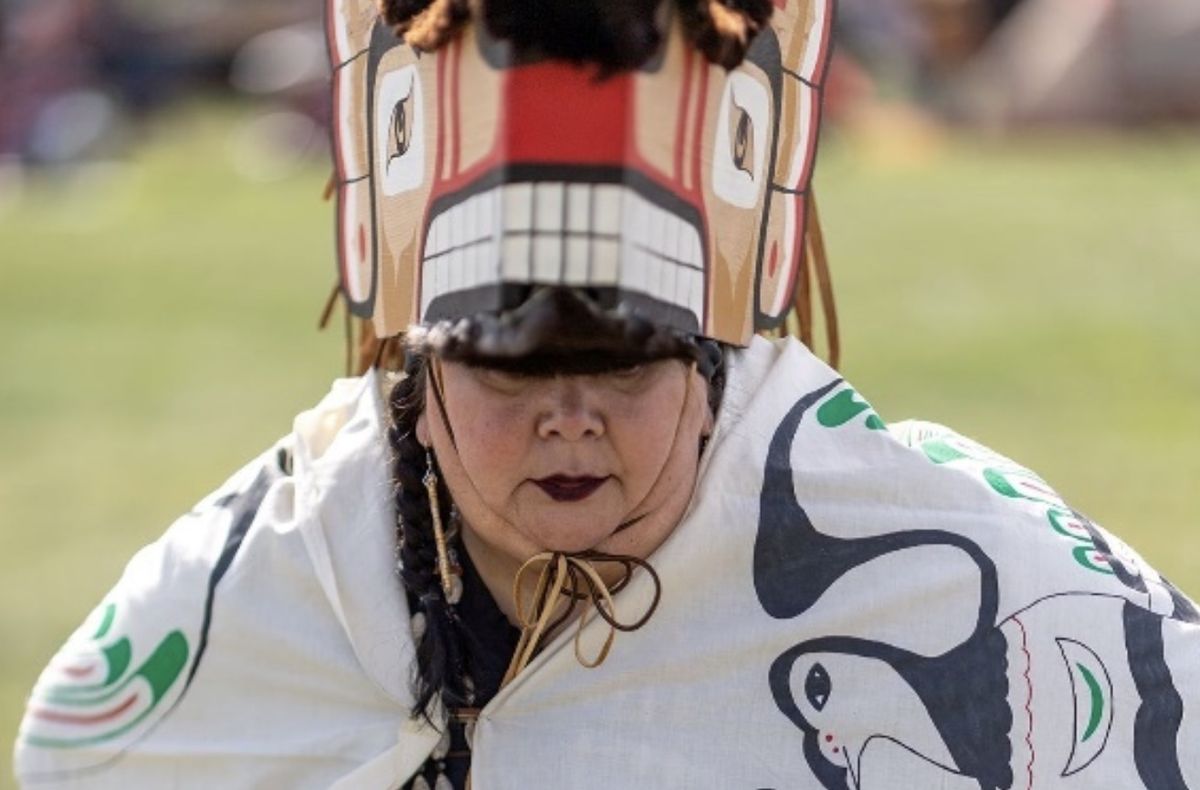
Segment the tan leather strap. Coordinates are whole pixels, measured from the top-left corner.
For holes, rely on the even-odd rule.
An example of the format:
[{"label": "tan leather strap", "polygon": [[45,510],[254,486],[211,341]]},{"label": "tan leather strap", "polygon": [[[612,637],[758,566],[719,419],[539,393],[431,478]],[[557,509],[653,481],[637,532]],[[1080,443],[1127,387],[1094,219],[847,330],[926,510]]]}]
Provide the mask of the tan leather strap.
[{"label": "tan leather strap", "polygon": [[803,343],[815,352],[813,329],[814,310],[813,306],[812,281],[815,277],[824,319],[826,340],[828,347],[828,363],[835,369],[840,365],[840,338],[836,307],[826,248],[815,196],[811,191],[808,196],[809,220],[799,263],[792,303],[792,312],[795,317],[795,332]]},{"label": "tan leather strap", "polygon": [[[524,669],[538,652],[545,637],[572,615],[578,603],[584,607],[579,616],[574,645],[576,658],[584,667],[593,668],[603,663],[611,648],[616,632],[637,630],[648,622],[661,599],[661,583],[656,572],[645,560],[631,556],[606,554],[592,551],[573,554],[547,551],[536,555],[525,562],[515,575],[513,588],[515,615],[522,632],[501,686],[506,686]],[[622,622],[617,618],[613,595],[629,583],[635,568],[645,569],[650,575],[654,586],[654,597],[644,613],[633,622]],[[603,644],[594,657],[584,657],[581,637],[594,610],[610,628]],[[594,566],[598,563],[616,563],[622,567],[622,576],[610,587]],[[530,600],[533,604],[527,608],[525,590],[529,575],[540,566]]]},{"label": "tan leather strap", "polygon": [[836,370],[840,362],[840,340],[837,314],[826,248],[815,195],[810,192],[809,197],[810,224],[806,239],[806,246],[810,252],[821,300],[821,307],[825,320],[826,339],[829,350],[828,362]]}]

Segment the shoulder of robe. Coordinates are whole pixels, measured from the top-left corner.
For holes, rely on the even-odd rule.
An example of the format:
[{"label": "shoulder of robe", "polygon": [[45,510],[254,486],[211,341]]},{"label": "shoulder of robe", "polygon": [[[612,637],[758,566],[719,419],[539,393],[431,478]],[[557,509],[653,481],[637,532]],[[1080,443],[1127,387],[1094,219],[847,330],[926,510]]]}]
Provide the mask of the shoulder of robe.
[{"label": "shoulder of robe", "polygon": [[[770,342],[756,337],[749,347],[731,353],[728,386],[707,467],[718,467],[721,488],[742,487],[757,495],[764,468],[783,472],[800,504],[818,531],[835,528],[834,520],[857,511],[861,513],[830,537],[850,538],[878,534],[925,531],[932,541],[957,533],[959,550],[973,542],[985,556],[978,560],[996,565],[999,616],[1011,615],[1036,599],[1066,593],[1113,595],[1178,622],[1200,622],[1197,606],[1124,542],[1067,501],[1040,475],[1010,458],[943,425],[920,420],[887,423],[856,388],[791,338]],[[715,464],[723,445],[729,448],[723,463]]]},{"label": "shoulder of robe", "polygon": [[393,516],[379,387],[374,375],[338,381],[319,405],[295,418],[294,431],[236,473],[130,561],[119,581],[45,667],[28,701],[14,754],[17,777],[27,787],[256,786],[323,787],[393,746],[410,707],[405,675],[412,651],[403,596],[392,568]]}]

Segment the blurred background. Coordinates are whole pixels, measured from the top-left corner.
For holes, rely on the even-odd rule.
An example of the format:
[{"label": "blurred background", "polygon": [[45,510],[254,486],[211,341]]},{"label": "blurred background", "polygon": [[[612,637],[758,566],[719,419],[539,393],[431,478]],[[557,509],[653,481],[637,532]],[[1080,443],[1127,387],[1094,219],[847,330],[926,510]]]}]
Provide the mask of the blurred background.
[{"label": "blurred background", "polygon": [[[314,327],[334,280],[332,207],[320,198],[328,176],[325,50],[317,0],[0,0],[0,591],[0,742],[10,743],[34,675],[115,580],[132,553],[290,426],[290,416],[318,399],[343,368],[342,335]],[[887,420],[916,416],[946,423],[1039,471],[1075,506],[1124,537],[1194,597],[1200,589],[1200,113],[1200,4],[1163,0],[843,0],[817,179],[843,333],[843,370]],[[0,764],[0,788],[10,782],[7,762]]]}]

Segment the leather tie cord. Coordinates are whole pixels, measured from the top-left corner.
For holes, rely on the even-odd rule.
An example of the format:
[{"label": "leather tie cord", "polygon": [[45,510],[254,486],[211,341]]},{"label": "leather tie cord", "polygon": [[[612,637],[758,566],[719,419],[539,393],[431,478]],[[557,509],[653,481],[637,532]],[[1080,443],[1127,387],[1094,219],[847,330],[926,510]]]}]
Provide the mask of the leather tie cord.
[{"label": "leather tie cord", "polygon": [[[575,655],[580,664],[588,668],[597,667],[606,659],[617,631],[629,632],[639,629],[650,619],[661,598],[661,581],[651,565],[640,558],[589,551],[572,554],[546,551],[533,556],[522,565],[514,579],[513,589],[516,619],[523,630],[501,685],[506,686],[525,668],[537,653],[546,635],[551,633],[571,615],[577,602],[584,602],[584,608],[579,617],[574,643]],[[650,574],[654,588],[654,598],[640,618],[628,623],[618,621],[612,596],[627,585],[635,568],[642,568]],[[592,659],[584,656],[581,641],[582,634],[593,609],[610,627],[600,651]],[[593,563],[615,563],[622,566],[622,577],[610,587],[595,568]],[[535,583],[531,606],[527,612],[523,594],[527,577],[540,564],[541,568]]]},{"label": "leather tie cord", "polygon": [[812,221],[809,231],[806,235],[806,244],[810,251],[821,299],[822,311],[825,319],[826,337],[829,349],[829,366],[837,370],[840,360],[840,341],[836,308],[826,249],[815,194],[809,193],[809,209]]},{"label": "leather tie cord", "polygon": [[[522,632],[500,688],[505,686],[523,670],[536,654],[544,637],[558,628],[573,613],[575,602],[586,602],[579,618],[574,647],[576,658],[586,668],[596,668],[606,659],[617,630],[628,632],[643,627],[655,610],[661,597],[661,582],[652,565],[640,558],[588,550],[576,553],[544,551],[526,560],[514,577],[513,588],[515,615]],[[633,623],[623,623],[617,620],[612,596],[627,585],[635,568],[644,568],[650,575],[654,588],[654,597],[645,613]],[[585,658],[582,653],[581,638],[592,608],[609,625],[609,632],[598,654],[592,659]],[[615,563],[622,566],[622,577],[610,589],[592,563]],[[532,609],[527,614],[522,594],[526,577],[540,562],[542,566],[534,588]],[[685,383],[684,400],[672,443],[677,442],[690,400],[690,373],[695,371],[696,363],[692,361]],[[434,392],[448,432],[450,427],[435,375]],[[656,489],[664,467],[650,490]],[[567,596],[566,606],[561,606],[560,596]]]},{"label": "leather tie cord", "polygon": [[815,276],[825,323],[825,331],[828,348],[828,360],[830,367],[837,369],[840,362],[840,340],[836,307],[826,249],[815,194],[809,193],[809,222],[800,259],[792,306],[796,318],[799,340],[815,352],[813,322],[814,313],[812,291],[812,280]]}]

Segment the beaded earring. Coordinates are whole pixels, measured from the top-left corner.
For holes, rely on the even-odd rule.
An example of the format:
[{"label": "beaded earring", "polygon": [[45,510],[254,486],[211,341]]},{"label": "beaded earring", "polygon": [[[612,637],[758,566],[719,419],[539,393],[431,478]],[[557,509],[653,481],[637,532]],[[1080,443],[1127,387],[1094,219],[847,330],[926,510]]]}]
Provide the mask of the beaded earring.
[{"label": "beaded earring", "polygon": [[437,571],[446,602],[451,605],[457,604],[462,595],[461,568],[453,556],[453,551],[448,544],[447,534],[442,519],[438,490],[439,486],[433,458],[431,451],[426,448],[427,469],[423,479],[428,495],[433,526],[435,546],[437,555]]}]

